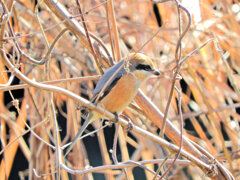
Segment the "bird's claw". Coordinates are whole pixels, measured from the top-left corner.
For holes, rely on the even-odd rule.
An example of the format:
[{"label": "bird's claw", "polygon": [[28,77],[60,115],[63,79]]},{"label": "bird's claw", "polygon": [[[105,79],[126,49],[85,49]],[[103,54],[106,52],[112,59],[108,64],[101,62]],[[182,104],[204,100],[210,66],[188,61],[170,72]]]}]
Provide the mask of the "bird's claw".
[{"label": "bird's claw", "polygon": [[122,114],[121,116],[128,121],[128,124],[127,131],[131,131],[133,128],[133,124],[131,120],[129,120],[131,119],[126,116]]},{"label": "bird's claw", "polygon": [[131,131],[133,128],[133,124],[129,118],[129,120],[127,130],[127,131]]},{"label": "bird's claw", "polygon": [[[128,121],[128,124],[127,131],[131,131],[133,128],[133,124],[130,119],[126,116],[122,114],[120,116],[121,116]],[[111,121],[114,123],[117,123],[119,120],[119,115],[115,112],[113,113],[115,116],[115,120]]]},{"label": "bird's claw", "polygon": [[115,120],[113,120],[113,123],[117,123],[119,120],[119,114],[118,116],[117,112],[112,113],[115,115]]}]

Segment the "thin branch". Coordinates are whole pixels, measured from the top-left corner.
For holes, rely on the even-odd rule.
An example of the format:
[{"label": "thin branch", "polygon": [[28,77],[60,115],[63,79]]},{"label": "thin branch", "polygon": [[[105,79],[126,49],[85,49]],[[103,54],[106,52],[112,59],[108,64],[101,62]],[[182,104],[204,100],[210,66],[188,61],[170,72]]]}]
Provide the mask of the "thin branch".
[{"label": "thin branch", "polygon": [[[88,76],[72,78],[61,79],[48,81],[39,82],[39,83],[46,84],[55,84],[67,82],[75,82],[88,81],[97,80],[101,77],[98,75],[94,76]],[[0,88],[0,92],[2,92],[12,90],[22,89],[32,87],[31,85],[27,84],[22,84],[20,85],[14,85],[6,87]]]},{"label": "thin branch", "polygon": [[179,149],[174,159],[174,160],[168,168],[162,175],[160,178],[160,180],[165,176],[167,175],[167,174],[170,170],[171,168],[172,170],[173,166],[178,158],[179,158],[182,148],[183,140],[183,120],[182,116],[181,101],[182,101],[181,98],[181,91],[176,87],[174,88],[177,90],[178,94],[178,108],[180,116],[180,142]]},{"label": "thin branch", "polygon": [[[180,59],[179,65],[181,65],[190,57],[195,53],[197,52],[205,46],[210,42],[214,40],[213,38],[208,40],[207,41],[197,48],[188,54],[181,60]],[[175,69],[177,65],[173,68],[174,69]]]},{"label": "thin branch", "polygon": [[[186,8],[182,6],[178,0],[175,0],[176,3],[178,8],[177,7],[179,14],[179,26],[180,35],[179,39],[178,39],[176,48],[175,55],[177,67],[174,74],[172,81],[171,89],[170,90],[169,97],[164,113],[163,121],[161,130],[160,135],[162,137],[163,137],[165,130],[166,125],[167,117],[171,102],[175,85],[176,78],[180,71],[181,65],[178,63],[180,63],[181,51],[181,42],[183,38],[189,29],[191,25],[191,16],[189,12]],[[188,22],[187,26],[184,31],[185,32],[181,33],[180,10],[181,9],[183,9],[187,15],[188,17]]]},{"label": "thin branch", "polygon": [[[82,28],[78,22],[72,19],[72,17],[70,14],[62,4],[53,0],[44,0],[45,3],[50,10],[62,21],[64,20],[64,23],[69,30],[76,36],[86,49],[88,49],[91,54],[94,52],[92,51],[88,41],[86,35],[84,28]],[[100,48],[96,48],[95,51],[97,57],[101,62],[101,64],[110,65],[108,58],[100,51]],[[93,47],[95,47],[95,45],[93,42]],[[79,15],[84,15],[82,14],[81,14]]]},{"label": "thin branch", "polygon": [[116,59],[114,48],[114,44],[113,46],[114,43],[112,37],[112,32],[110,22],[109,13],[108,4],[105,5],[106,11],[106,17],[107,23],[108,33],[110,41],[111,50],[113,58],[113,63],[117,62]]},{"label": "thin branch", "polygon": [[[155,160],[139,161],[138,163],[131,161],[123,162],[119,163],[116,165],[110,165],[95,167],[89,168],[91,169],[79,170],[73,170],[69,168],[63,164],[61,164],[61,167],[69,172],[69,173],[74,174],[80,174],[95,173],[105,173],[109,172],[107,170],[119,169],[126,168],[130,168],[139,166],[145,169],[145,166],[142,166],[148,164],[153,164],[160,163],[164,161],[163,159],[153,159]],[[178,160],[177,159],[176,164],[183,165],[190,165],[191,163],[190,161],[182,160]],[[167,163],[172,163],[173,161],[173,159],[169,159],[168,158]],[[150,170],[154,175],[156,173]]]},{"label": "thin branch", "polygon": [[111,64],[112,65],[114,65],[113,59],[110,53],[103,42],[102,41],[101,39],[100,39],[92,33],[90,31],[89,34],[96,42],[97,40],[97,43],[99,43],[106,53],[108,57]]},{"label": "thin branch", "polygon": [[[43,124],[47,121],[47,120],[48,119],[44,120],[39,123],[38,123],[27,130],[26,130],[15,138],[15,139],[10,142],[3,148],[2,149],[0,152],[0,155],[2,155],[4,151],[16,141],[21,137],[23,137],[23,136],[37,127]],[[55,149],[55,147],[45,141],[41,138],[37,136],[36,136],[39,140],[43,142],[47,145],[53,149]]]},{"label": "thin branch", "polygon": [[[118,135],[120,126],[121,125],[117,124],[115,126],[115,131],[113,144],[112,155],[113,160],[115,165],[119,164],[118,163],[117,156],[116,157],[117,149],[117,145]],[[127,174],[127,172],[125,168],[123,168],[123,171],[126,179],[128,180],[129,178]]]},{"label": "thin branch", "polygon": [[59,132],[58,124],[57,120],[55,108],[53,100],[53,93],[51,93],[51,107],[53,119],[55,133],[53,134],[56,136],[54,136],[56,148],[55,147],[56,153],[56,179],[59,180],[60,180],[60,163],[58,159],[60,152],[59,153],[60,148],[59,141],[60,143]]},{"label": "thin branch", "polygon": [[[205,114],[207,114],[213,112],[217,112],[226,110],[235,108],[239,108],[240,107],[240,103],[234,103],[236,104],[227,105],[212,109],[211,108],[211,112],[207,110],[205,112],[204,110],[202,111],[191,112],[185,113],[182,115],[184,120],[185,119],[186,119],[199,116]],[[180,115],[178,115],[178,116],[170,118],[170,120],[175,120],[180,119]]]},{"label": "thin branch", "polygon": [[94,58],[95,62],[100,73],[101,74],[103,74],[103,70],[102,70],[100,65],[97,59],[97,57],[91,41],[88,30],[87,26],[85,22],[84,16],[82,12],[81,6],[79,0],[76,0],[76,1],[80,15],[82,22],[85,32],[87,40],[89,44],[90,49]]},{"label": "thin branch", "polygon": [[108,3],[107,3],[109,12],[112,26],[113,30],[114,44],[115,49],[114,51],[116,54],[116,60],[117,62],[121,60],[121,54],[119,44],[119,34],[118,32],[116,20],[114,7],[113,4],[113,0],[108,0]]},{"label": "thin branch", "polygon": [[234,90],[238,96],[239,99],[240,97],[240,90],[238,86],[233,77],[233,75],[229,66],[227,62],[227,60],[224,56],[223,51],[220,46],[216,37],[214,33],[212,33],[213,38],[214,40],[214,44],[216,51],[218,51],[221,57],[221,61],[222,60],[225,67],[225,69],[227,73],[231,84],[234,89]]},{"label": "thin branch", "polygon": [[118,137],[119,127],[120,127],[119,124],[116,124],[115,127],[114,139],[113,143],[112,156],[114,163],[114,164],[118,164],[117,155],[116,157],[117,147],[117,141]]},{"label": "thin branch", "polygon": [[47,52],[45,56],[45,57],[40,60],[36,60],[33,58],[29,56],[21,51],[22,53],[22,57],[23,57],[33,63],[38,65],[42,65],[46,63],[48,61],[48,57],[49,57],[55,45],[60,38],[68,29],[66,28],[64,28],[57,36],[54,40],[50,47],[49,47]]},{"label": "thin branch", "polygon": [[[173,154],[169,154],[169,155],[165,157],[163,161],[161,163],[156,172],[155,177],[154,175],[153,180],[157,180],[155,179],[157,178],[159,173],[160,173],[161,169],[166,162],[167,164],[167,162],[172,155]],[[163,176],[159,177],[162,178],[163,178]],[[175,160],[175,159],[174,158],[174,160]],[[173,160],[173,162],[174,162],[174,161]]]},{"label": "thin branch", "polygon": [[5,84],[0,84],[0,86],[7,87],[11,85],[13,81],[15,76],[12,74],[11,75],[9,78],[7,83]]},{"label": "thin branch", "polygon": [[45,33],[43,30],[42,23],[41,25],[40,19],[38,15],[38,9],[40,5],[41,2],[42,4],[43,0],[39,0],[41,1],[38,1],[36,7],[35,5],[35,10],[36,16],[40,29],[42,35],[44,40],[48,50],[49,48],[49,43]]},{"label": "thin branch", "polygon": [[193,141],[191,141],[194,146],[198,148],[201,152],[209,158],[212,159],[219,168],[224,175],[225,178],[227,178],[227,180],[235,180],[235,179],[231,173],[226,169],[228,168],[226,168],[221,164],[217,161],[217,159],[208,152],[198,144]]}]

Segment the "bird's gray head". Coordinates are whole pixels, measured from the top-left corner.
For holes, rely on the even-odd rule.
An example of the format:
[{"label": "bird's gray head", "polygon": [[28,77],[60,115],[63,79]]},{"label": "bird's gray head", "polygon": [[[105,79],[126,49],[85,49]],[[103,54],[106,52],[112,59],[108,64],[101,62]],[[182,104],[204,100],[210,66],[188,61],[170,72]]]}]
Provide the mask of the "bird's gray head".
[{"label": "bird's gray head", "polygon": [[160,75],[160,72],[157,70],[156,70],[151,58],[141,53],[131,53],[125,61],[125,67],[126,71],[133,73],[139,80],[144,81],[149,77],[152,75]]}]

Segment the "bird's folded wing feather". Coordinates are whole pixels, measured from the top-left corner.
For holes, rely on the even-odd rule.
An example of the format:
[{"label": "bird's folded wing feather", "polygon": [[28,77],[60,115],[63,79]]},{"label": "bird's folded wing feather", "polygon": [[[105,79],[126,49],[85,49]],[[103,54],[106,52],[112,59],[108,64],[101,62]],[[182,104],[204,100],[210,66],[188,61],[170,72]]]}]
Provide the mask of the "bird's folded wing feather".
[{"label": "bird's folded wing feather", "polygon": [[113,78],[112,77],[117,70],[121,67],[124,62],[123,60],[121,61],[106,71],[102,77],[101,77],[96,86],[93,92],[93,98],[92,96],[91,101],[93,104],[96,100],[99,94],[104,87],[106,83],[107,83],[109,79],[112,78],[111,81],[110,81],[105,89],[101,95],[99,99],[99,101],[105,97],[116,84],[121,77],[125,74],[126,74],[124,67],[122,68],[121,69]]}]

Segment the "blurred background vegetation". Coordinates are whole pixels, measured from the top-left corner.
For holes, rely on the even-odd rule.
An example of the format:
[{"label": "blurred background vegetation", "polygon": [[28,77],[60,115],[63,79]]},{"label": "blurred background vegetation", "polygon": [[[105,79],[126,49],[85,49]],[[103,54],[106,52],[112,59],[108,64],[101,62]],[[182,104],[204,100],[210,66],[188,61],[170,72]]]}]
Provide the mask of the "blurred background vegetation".
[{"label": "blurred background vegetation", "polygon": [[[86,99],[90,99],[95,85],[100,74],[95,62],[96,58],[104,72],[111,64],[111,59],[116,62],[125,57],[131,52],[140,52],[152,58],[156,66],[162,73],[161,78],[152,78],[142,87],[143,91],[162,113],[165,112],[176,64],[175,52],[179,36],[179,26],[182,32],[186,29],[189,19],[183,10],[178,11],[175,1],[169,1],[161,3],[155,3],[149,0],[80,0],[83,16],[79,16],[79,7],[75,1],[62,0],[58,1],[62,9],[50,5],[55,1],[13,0],[1,1],[1,50],[5,51],[10,61],[27,77],[37,82],[49,81],[53,85],[66,89]],[[176,86],[182,90],[181,97],[181,103],[183,126],[183,135],[199,145],[220,162],[236,179],[240,179],[240,133],[239,129],[240,97],[239,85],[240,81],[240,8],[238,0],[181,0],[182,5],[187,8],[192,18],[191,25],[181,42],[181,59],[207,42],[203,47],[199,49],[182,64]],[[55,179],[56,165],[57,161],[56,152],[47,143],[55,147],[56,143],[54,119],[51,105],[53,100],[56,113],[60,138],[59,142],[61,146],[71,141],[84,119],[85,109],[78,103],[60,93],[51,93],[31,86],[25,87],[20,79],[13,75],[1,59],[0,64],[0,120],[1,130],[0,179]],[[93,167],[113,164],[112,151],[116,127],[118,127],[118,139],[116,157],[119,162],[132,160],[136,162],[157,159],[164,159],[167,153],[165,148],[142,136],[114,125],[110,126],[104,120],[103,124],[99,121],[89,126],[86,133],[92,132],[102,126],[106,128],[84,138],[74,149],[64,162],[69,168],[82,170]],[[125,168],[125,174],[121,168],[83,175],[71,175],[61,168],[61,179],[126,179],[126,173],[129,179],[153,179],[154,175],[142,167]],[[170,179],[209,179],[207,174],[190,161],[176,163],[165,178]],[[136,125],[158,136],[161,129],[146,117],[136,106],[127,108],[124,112],[132,121]],[[177,91],[174,91],[167,118],[180,130],[180,112],[178,107],[179,97]],[[94,56],[87,39],[83,39],[81,33],[85,34],[82,21],[83,17],[96,55]],[[144,165],[151,170],[156,172],[161,163]],[[76,26],[80,26],[82,32],[76,31],[69,21],[74,21]],[[60,15],[59,10],[70,14],[67,18]],[[166,134],[165,139],[170,142],[174,142],[170,136]],[[85,79],[72,79],[77,77],[85,77]],[[169,166],[165,165],[162,172]]]}]

